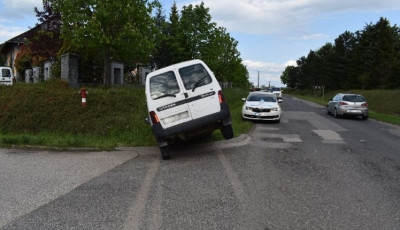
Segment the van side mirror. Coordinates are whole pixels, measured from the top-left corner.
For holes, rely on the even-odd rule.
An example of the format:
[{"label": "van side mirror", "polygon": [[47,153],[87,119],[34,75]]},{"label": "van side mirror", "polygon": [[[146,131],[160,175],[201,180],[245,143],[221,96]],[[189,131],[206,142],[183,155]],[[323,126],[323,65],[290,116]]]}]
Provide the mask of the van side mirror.
[{"label": "van side mirror", "polygon": [[247,100],[245,98],[241,98],[243,99],[241,100],[245,102]]}]

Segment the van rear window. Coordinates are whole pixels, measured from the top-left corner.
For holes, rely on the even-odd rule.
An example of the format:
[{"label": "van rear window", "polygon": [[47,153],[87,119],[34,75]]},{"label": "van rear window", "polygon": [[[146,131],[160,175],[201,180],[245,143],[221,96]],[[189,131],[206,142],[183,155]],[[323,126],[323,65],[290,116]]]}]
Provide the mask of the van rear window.
[{"label": "van rear window", "polygon": [[198,87],[209,84],[213,81],[212,80],[208,72],[204,67],[202,64],[194,64],[196,65],[189,66],[179,69],[179,73],[181,77],[184,84],[185,89],[187,90],[191,90],[196,87]]},{"label": "van rear window", "polygon": [[150,79],[150,90],[151,98],[154,99],[158,98],[164,95],[174,95],[180,92],[180,91],[177,80],[173,71],[169,71],[155,76]]},{"label": "van rear window", "polygon": [[11,77],[11,73],[9,69],[2,69],[2,77]]}]

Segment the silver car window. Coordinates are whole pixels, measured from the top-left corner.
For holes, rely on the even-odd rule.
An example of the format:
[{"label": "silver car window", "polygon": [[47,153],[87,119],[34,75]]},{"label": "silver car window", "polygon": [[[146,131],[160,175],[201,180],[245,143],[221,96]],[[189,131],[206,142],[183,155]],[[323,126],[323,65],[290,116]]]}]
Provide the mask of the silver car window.
[{"label": "silver car window", "polygon": [[363,97],[359,95],[346,95],[343,97],[343,101],[354,102],[363,102],[365,101],[364,97]]}]

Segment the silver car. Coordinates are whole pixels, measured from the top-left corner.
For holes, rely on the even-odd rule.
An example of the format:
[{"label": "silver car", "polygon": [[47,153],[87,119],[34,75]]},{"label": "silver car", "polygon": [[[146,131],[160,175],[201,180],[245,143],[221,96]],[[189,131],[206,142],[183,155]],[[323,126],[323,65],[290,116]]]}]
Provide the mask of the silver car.
[{"label": "silver car", "polygon": [[331,99],[327,106],[327,110],[328,114],[333,114],[334,117],[337,118],[341,116],[361,116],[362,120],[367,120],[368,118],[368,104],[366,100],[362,95],[354,94],[348,94],[340,93]]}]

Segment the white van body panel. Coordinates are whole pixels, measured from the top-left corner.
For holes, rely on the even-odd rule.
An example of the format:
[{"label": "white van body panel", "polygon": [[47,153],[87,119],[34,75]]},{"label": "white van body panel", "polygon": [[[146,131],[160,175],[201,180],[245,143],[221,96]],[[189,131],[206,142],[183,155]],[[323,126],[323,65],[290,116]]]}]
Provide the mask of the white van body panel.
[{"label": "white van body panel", "polygon": [[[200,60],[192,60],[167,67],[153,72],[148,75],[146,81],[146,100],[147,98],[148,111],[156,111],[163,128],[167,128],[193,120],[220,111],[220,106],[217,92],[221,89],[217,80],[209,68]],[[169,72],[174,73],[179,89],[175,96],[170,96],[157,99],[152,97],[150,87],[152,79],[153,78]],[[195,90],[185,88],[184,83],[181,78],[182,77],[179,71],[183,68],[190,66],[196,65],[200,64],[207,72],[211,79],[211,83],[195,88]],[[196,98],[200,97],[200,99],[190,101],[190,98]],[[180,103],[186,100],[186,103]]]},{"label": "white van body panel", "polygon": [[13,85],[14,78],[13,76],[12,69],[9,67],[0,67],[0,85]]}]

